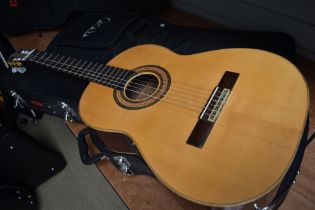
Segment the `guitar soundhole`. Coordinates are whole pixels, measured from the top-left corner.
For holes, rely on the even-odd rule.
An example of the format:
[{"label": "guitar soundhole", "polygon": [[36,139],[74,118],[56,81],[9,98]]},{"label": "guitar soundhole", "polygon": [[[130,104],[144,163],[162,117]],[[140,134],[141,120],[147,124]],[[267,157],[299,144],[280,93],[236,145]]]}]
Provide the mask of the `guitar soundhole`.
[{"label": "guitar soundhole", "polygon": [[117,104],[121,107],[127,109],[140,109],[145,108],[154,104],[161,100],[166,95],[171,83],[171,79],[169,74],[166,70],[161,67],[157,66],[147,65],[149,66],[142,66],[133,70],[137,73],[137,74],[129,79],[122,91],[114,90],[114,98]]},{"label": "guitar soundhole", "polygon": [[124,90],[126,97],[130,99],[131,100],[144,100],[148,98],[152,97],[157,90],[159,85],[159,81],[157,77],[155,75],[151,74],[143,74],[139,76],[137,76],[134,78],[126,85]]}]

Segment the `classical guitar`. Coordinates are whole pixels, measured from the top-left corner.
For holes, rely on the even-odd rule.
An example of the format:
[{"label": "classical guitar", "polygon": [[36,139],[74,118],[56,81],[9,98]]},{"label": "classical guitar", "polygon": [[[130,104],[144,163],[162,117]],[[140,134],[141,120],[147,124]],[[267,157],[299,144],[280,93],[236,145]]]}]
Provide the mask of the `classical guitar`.
[{"label": "classical guitar", "polygon": [[189,55],[179,55],[163,47],[154,45],[141,45],[122,52],[106,65],[72,57],[64,56],[44,51],[23,50],[12,55],[9,63],[13,71],[24,71],[21,62],[31,62],[47,66],[53,69],[91,81],[81,97],[79,108],[81,118],[89,126],[98,130],[122,133],[129,136],[136,144],[143,157],[157,177],[174,192],[194,202],[214,207],[242,207],[261,202],[276,191],[293,160],[299,145],[308,110],[308,89],[302,76],[295,66],[280,56],[265,51],[250,49],[224,49]]}]

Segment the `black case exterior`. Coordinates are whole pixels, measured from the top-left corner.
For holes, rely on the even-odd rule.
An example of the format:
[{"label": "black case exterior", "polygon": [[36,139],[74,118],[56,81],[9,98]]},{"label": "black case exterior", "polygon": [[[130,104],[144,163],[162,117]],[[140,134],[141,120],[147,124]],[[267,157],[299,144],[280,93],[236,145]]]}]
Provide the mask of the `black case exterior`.
[{"label": "black case exterior", "polygon": [[0,186],[20,186],[29,190],[33,191],[42,183],[62,170],[66,165],[64,158],[59,154],[52,151],[39,143],[30,136],[18,130],[16,127],[12,126],[8,123],[2,110],[0,110],[0,166],[1,170],[0,177]]},{"label": "black case exterior", "polygon": [[293,39],[287,34],[276,32],[261,32],[239,31],[223,30],[187,27],[175,25],[158,19],[146,18],[135,13],[85,13],[73,19],[66,25],[58,36],[53,40],[48,49],[52,51],[62,52],[106,63],[118,53],[136,45],[147,44],[156,44],[164,46],[180,54],[191,54],[206,51],[227,48],[255,48],[273,52],[293,61],[295,54],[295,44]]},{"label": "black case exterior", "polygon": [[66,22],[69,17],[85,11],[114,12],[135,12],[143,14],[148,14],[152,15],[160,13],[168,4],[168,0],[87,0],[32,0],[4,0],[0,2],[0,32],[7,34],[16,34],[38,29],[48,29],[55,28]]},{"label": "black case exterior", "polygon": [[[287,34],[272,32],[252,32],[226,31],[185,27],[172,24],[156,19],[148,19],[136,13],[86,13],[72,19],[63,29],[59,35],[55,38],[49,46],[47,50],[57,53],[87,59],[105,64],[112,58],[121,52],[133,46],[144,44],[156,44],[164,46],[180,54],[191,54],[211,50],[226,48],[257,48],[273,52],[293,61],[295,54],[295,45],[293,39]],[[39,66],[32,66],[23,74],[14,74],[5,69],[0,72],[0,85],[2,89],[15,90],[23,94],[28,94],[43,97],[47,97],[57,100],[64,100],[77,104],[83,91],[88,83],[85,81]]]}]

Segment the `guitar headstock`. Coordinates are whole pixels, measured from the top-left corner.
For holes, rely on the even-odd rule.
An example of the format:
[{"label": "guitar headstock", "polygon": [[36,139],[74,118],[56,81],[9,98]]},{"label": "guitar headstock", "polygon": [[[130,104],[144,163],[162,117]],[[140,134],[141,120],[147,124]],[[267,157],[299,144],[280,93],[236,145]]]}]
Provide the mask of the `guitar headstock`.
[{"label": "guitar headstock", "polygon": [[20,72],[18,73],[23,73],[27,70],[26,69],[23,65],[23,61],[25,61],[34,51],[34,49],[24,49],[15,52],[11,54],[7,62],[8,65],[11,69],[13,73]]}]

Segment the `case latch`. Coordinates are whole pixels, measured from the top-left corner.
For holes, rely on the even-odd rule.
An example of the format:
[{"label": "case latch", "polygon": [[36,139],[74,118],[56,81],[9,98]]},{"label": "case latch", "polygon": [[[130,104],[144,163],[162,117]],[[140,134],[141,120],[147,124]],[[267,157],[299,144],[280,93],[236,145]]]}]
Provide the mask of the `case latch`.
[{"label": "case latch", "polygon": [[121,156],[114,156],[113,159],[118,166],[119,170],[123,173],[127,175],[134,175],[134,172],[130,169],[131,165],[130,163],[125,157]]}]

